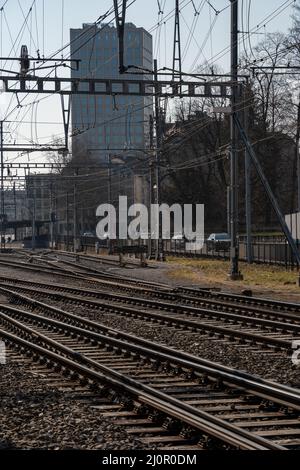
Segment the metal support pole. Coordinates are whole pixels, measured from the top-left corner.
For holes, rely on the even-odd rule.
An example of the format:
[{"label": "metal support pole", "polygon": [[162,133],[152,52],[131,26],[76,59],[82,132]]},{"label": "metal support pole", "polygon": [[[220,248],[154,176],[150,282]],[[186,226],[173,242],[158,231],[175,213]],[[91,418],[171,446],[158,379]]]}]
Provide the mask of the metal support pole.
[{"label": "metal support pole", "polygon": [[230,237],[231,231],[231,211],[230,207],[231,203],[231,193],[230,188],[231,187],[227,186],[227,232]]},{"label": "metal support pole", "polygon": [[[76,179],[74,179],[73,194],[73,249],[74,253],[76,253],[78,248],[77,239],[77,186]],[[74,175],[77,176],[78,174],[78,170],[75,170]]]},{"label": "metal support pole", "polygon": [[238,118],[236,118],[236,124],[241,137],[245,145],[250,157],[252,162],[263,185],[266,191],[268,197],[284,233],[298,266],[300,266],[300,254],[297,247],[296,243],[285,220],[285,218],[281,211],[280,207],[261,166],[259,161],[256,156],[252,146],[249,141],[247,136]]},{"label": "metal support pole", "polygon": [[252,265],[253,261],[252,238],[252,219],[251,208],[252,210],[251,199],[252,192],[251,183],[251,167],[252,169],[251,160],[249,154],[247,150],[245,150],[245,199],[246,221],[246,232],[247,254],[247,262]]},{"label": "metal support pole", "polygon": [[297,211],[300,212],[300,155],[299,142],[298,140],[297,149],[297,184],[298,188],[297,193]]},{"label": "metal support pole", "polygon": [[64,127],[65,143],[64,156],[64,160],[67,155],[68,149],[68,143],[69,127],[70,123],[71,111],[72,95],[66,98],[67,100],[67,106],[65,102],[65,96],[61,94],[61,101],[63,120]]},{"label": "metal support pole", "polygon": [[300,93],[299,95],[298,101],[297,118],[297,122],[296,141],[296,145],[297,165],[297,207],[298,213],[300,210],[300,151],[299,147],[300,143]]},{"label": "metal support pole", "polygon": [[231,75],[232,79],[231,116],[230,130],[231,140],[231,158],[230,165],[231,187],[231,202],[230,206],[231,212],[230,220],[231,224],[231,241],[230,260],[231,264],[230,273],[230,278],[233,280],[238,280],[242,279],[241,273],[239,271],[239,256],[238,233],[238,154],[237,149],[238,137],[235,119],[237,113],[238,91],[238,9],[238,0],[231,0]]},{"label": "metal support pole", "polygon": [[[16,191],[15,182],[13,185],[13,190],[14,206],[14,211],[15,223],[17,220],[17,210],[16,195]],[[15,241],[17,241],[17,227],[15,227],[14,232],[15,237]]]},{"label": "metal support pole", "polygon": [[[245,147],[245,201],[246,223],[246,232],[247,254],[247,262],[252,265],[253,261],[252,238],[252,216],[251,211],[252,207],[251,202],[252,198],[251,175],[251,168],[252,170],[251,159],[249,153]],[[244,129],[246,134],[248,133],[249,117],[248,109],[247,104],[247,93],[245,93],[244,98]]]},{"label": "metal support pole", "polygon": [[[112,167],[111,156],[112,155],[108,154],[108,202],[111,206],[112,202]],[[112,247],[112,242],[110,236],[112,234],[109,234],[108,243],[108,254],[111,255],[113,254]],[[109,228],[111,225],[110,220],[109,222]]]},{"label": "metal support pole", "polygon": [[53,230],[54,248],[58,247],[57,246],[57,240],[58,232],[57,217],[58,219],[57,210],[57,198],[56,185],[54,182],[54,205],[53,210],[54,208],[53,221]]},{"label": "metal support pole", "polygon": [[32,218],[32,251],[34,251],[36,247],[36,192],[35,183],[33,179],[33,199]]},{"label": "metal support pole", "polygon": [[66,198],[66,216],[67,234],[67,241],[66,248],[68,252],[69,250],[69,217],[69,193],[67,189]]},{"label": "metal support pole", "polygon": [[[149,225],[148,230],[148,259],[152,259],[153,252],[152,247],[152,240],[151,217],[151,213],[153,201],[153,163],[152,156],[151,154],[149,165],[149,217],[148,221]],[[149,118],[149,131],[150,145],[150,149],[154,149],[154,120],[152,114]]]},{"label": "metal support pole", "polygon": [[118,34],[119,44],[119,70],[120,74],[124,74],[127,69],[125,65],[124,64],[124,39],[125,25],[127,5],[127,0],[123,0],[122,3],[122,9],[120,13],[119,12],[119,4],[118,0],[114,0],[114,5],[116,21],[116,25]]},{"label": "metal support pole", "polygon": [[[174,34],[173,57],[173,78],[174,82],[177,78],[179,81],[179,83],[182,79],[182,69],[181,48],[180,25],[180,13],[179,0],[175,0],[175,23]],[[181,94],[181,86],[179,89]]]},{"label": "metal support pole", "polygon": [[54,220],[53,201],[53,183],[51,180],[50,185],[50,244],[52,251],[54,247]]},{"label": "metal support pole", "polygon": [[4,161],[3,146],[4,142],[3,131],[3,121],[1,121],[0,124],[0,144],[1,150],[0,148],[1,158],[1,249],[4,248],[5,250],[5,219],[4,221],[5,215],[5,211],[4,190]]},{"label": "metal support pole", "polygon": [[[161,127],[160,104],[159,96],[155,95],[155,110],[156,132],[156,203],[159,207],[161,203],[161,186],[160,163],[160,158],[161,136]],[[160,261],[164,261],[163,245],[162,234],[161,217],[160,211],[158,214],[158,227],[159,237],[157,241],[156,248],[156,259]],[[158,79],[158,69],[157,60],[154,60],[154,78],[156,82]]]},{"label": "metal support pole", "polygon": [[151,259],[152,255],[152,239],[151,220],[151,211],[153,199],[153,165],[151,161],[150,160],[149,169],[149,221],[148,238],[149,236],[148,243],[148,258]]}]

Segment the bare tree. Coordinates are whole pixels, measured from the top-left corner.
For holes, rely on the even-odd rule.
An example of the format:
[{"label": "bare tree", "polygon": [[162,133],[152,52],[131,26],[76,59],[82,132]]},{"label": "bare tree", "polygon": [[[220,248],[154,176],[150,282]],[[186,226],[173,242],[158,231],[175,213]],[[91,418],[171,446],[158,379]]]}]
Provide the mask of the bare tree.
[{"label": "bare tree", "polygon": [[53,137],[52,140],[51,145],[56,146],[61,149],[60,150],[54,151],[50,151],[46,153],[46,157],[48,161],[48,162],[53,164],[53,171],[56,173],[60,174],[62,171],[63,167],[67,165],[70,162],[71,158],[71,154],[66,151],[65,148],[65,144],[64,139],[59,138],[57,137]]}]

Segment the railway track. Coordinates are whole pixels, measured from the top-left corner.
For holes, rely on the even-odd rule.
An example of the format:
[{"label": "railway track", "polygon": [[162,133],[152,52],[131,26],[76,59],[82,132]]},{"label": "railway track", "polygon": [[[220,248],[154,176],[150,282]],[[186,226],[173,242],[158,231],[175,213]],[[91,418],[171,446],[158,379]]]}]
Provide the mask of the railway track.
[{"label": "railway track", "polygon": [[159,444],[159,448],[213,448],[272,449],[298,448],[300,444],[300,391],[259,379],[166,347],[126,334],[53,307],[42,314],[34,313],[6,305],[0,305],[0,337],[8,343],[9,348],[18,350],[18,354],[30,356],[55,372],[61,372],[82,384],[86,381],[100,385],[106,394],[116,393],[113,403],[99,406],[99,411],[110,417],[117,423],[136,435],[145,444]]},{"label": "railway track", "polygon": [[42,258],[39,266],[22,263],[0,260],[0,264],[22,270],[27,270],[39,273],[52,274],[68,279],[81,279],[86,281],[93,287],[99,287],[116,291],[138,294],[142,296],[158,298],[165,300],[169,300],[207,308],[252,316],[252,315],[271,320],[285,321],[285,319],[292,323],[297,320],[300,310],[300,305],[296,303],[278,301],[269,299],[245,296],[224,292],[217,292],[214,290],[197,288],[179,287],[172,288],[166,284],[156,283],[128,277],[106,272],[96,269],[84,267],[82,272],[79,270],[83,267],[75,263],[68,267],[63,267],[58,264],[58,261],[47,261],[46,267],[43,263],[46,261]]},{"label": "railway track", "polygon": [[175,328],[189,332],[198,332],[203,335],[215,336],[225,341],[237,341],[241,344],[264,349],[268,347],[276,351],[282,350],[291,353],[293,341],[300,339],[300,319],[291,314],[283,314],[284,321],[269,320],[257,315],[251,316],[208,309],[175,303],[129,296],[100,291],[75,288],[52,283],[48,285],[40,282],[26,281],[19,279],[6,279],[0,276],[0,292],[21,304],[32,306],[39,305],[34,299],[46,300],[60,304],[80,306],[82,315],[90,316],[91,311],[95,312],[95,319],[97,311],[116,314],[120,316],[138,318],[148,322],[155,322],[171,328]]},{"label": "railway track", "polygon": [[218,299],[223,302],[233,302],[236,304],[243,304],[249,306],[259,307],[261,308],[266,307],[273,310],[274,312],[281,311],[300,313],[300,304],[296,303],[281,301],[265,298],[248,296],[225,292],[218,292],[211,290],[207,289],[184,287],[178,287],[177,292],[199,298],[203,298]]},{"label": "railway track", "polygon": [[30,262],[26,261],[25,262],[15,261],[0,258],[0,266],[42,274],[49,274],[72,280],[77,280],[82,279],[94,285],[102,283],[106,280],[109,285],[109,281],[112,280],[116,288],[116,281],[120,283],[119,289],[127,290],[134,287],[137,288],[161,290],[169,291],[170,287],[166,284],[156,283],[142,280],[125,276],[116,275],[102,270],[89,268],[73,263],[68,262],[66,266],[58,264],[58,260],[45,260],[39,256],[30,257]]},{"label": "railway track", "polygon": [[[82,269],[85,273],[96,274],[105,277],[113,277],[116,281],[120,280],[129,283],[133,283],[146,287],[162,288],[172,290],[173,299],[177,294],[182,300],[183,298],[192,303],[204,303],[220,307],[225,304],[229,308],[234,308],[238,305],[242,306],[249,311],[254,312],[257,307],[261,309],[265,308],[269,310],[265,313],[270,313],[270,309],[275,313],[279,313],[287,312],[300,314],[300,304],[289,302],[246,295],[242,295],[220,291],[215,289],[181,286],[172,288],[167,284],[157,283],[130,278],[129,276],[122,276],[118,274],[105,273],[98,269],[88,266],[83,265],[78,262],[68,262],[67,265],[75,269]],[[67,255],[75,259],[75,255],[70,253],[64,252],[44,252],[43,259],[55,254],[57,262],[64,264],[63,256]],[[97,258],[93,256],[81,255],[80,259],[97,263]],[[65,269],[66,272],[71,272],[71,270]]]},{"label": "railway track", "polygon": [[[260,298],[246,295],[242,295],[219,291],[214,289],[193,287],[180,286],[173,289],[173,294],[177,293],[182,298],[184,297],[192,302],[200,301],[220,306],[226,303],[228,307],[233,307],[236,305],[242,305],[250,310],[255,311],[255,307],[266,308],[275,312],[291,312],[300,313],[300,305],[296,303],[274,300],[275,299]],[[82,260],[97,262],[97,258],[93,256],[81,255]],[[62,256],[67,255],[74,258],[74,255],[67,253],[54,252],[62,262],[64,262]],[[86,269],[86,273],[90,270],[91,274],[94,269],[90,266],[81,266],[81,268]],[[129,280],[129,277],[116,275],[114,276],[123,280]],[[74,262],[69,265],[78,269],[78,263]],[[101,271],[96,269],[95,272],[101,274]],[[50,255],[47,252],[45,256]],[[156,283],[149,283],[150,285]]]},{"label": "railway track", "polygon": [[[18,291],[23,284],[23,291],[33,297],[44,298],[51,298],[57,301],[84,305],[88,308],[117,313],[119,315],[137,317],[147,321],[162,323],[168,326],[186,330],[198,331],[207,335],[234,340],[257,347],[269,347],[290,352],[292,347],[292,342],[299,337],[299,320],[297,314],[300,306],[294,304],[276,303],[275,309],[270,308],[270,304],[267,300],[268,308],[259,308],[249,304],[249,297],[244,298],[245,305],[242,301],[241,296],[233,296],[229,293],[230,301],[219,300],[219,293],[201,290],[200,295],[205,294],[204,298],[188,295],[186,288],[170,289],[166,286],[159,286],[155,284],[128,278],[124,276],[116,276],[102,272],[97,278],[88,278],[89,282],[99,284],[107,290],[116,289],[129,293],[135,290],[135,296],[124,296],[113,294],[109,292],[103,293],[69,288],[51,284],[49,293],[49,286],[34,284],[35,291],[27,290],[20,279],[18,283]],[[54,295],[53,291],[64,290],[63,294]],[[261,299],[254,299],[255,302],[261,302],[265,306],[265,301]],[[92,297],[96,296],[98,300],[86,299],[87,296]],[[159,298],[159,301],[153,300],[148,300],[148,297]],[[79,273],[67,274],[68,275],[77,277]],[[130,304],[134,306],[129,308],[123,304]],[[200,293],[193,288],[193,294]],[[237,297],[237,302],[231,301]],[[141,299],[145,295],[147,300]],[[206,298],[216,296],[217,300],[213,298]],[[282,311],[278,309],[280,304]],[[140,297],[136,296],[137,292]]]},{"label": "railway track", "polygon": [[[52,255],[56,256],[59,254],[62,260],[63,257],[79,261],[84,260],[90,262],[94,262],[101,265],[102,264],[104,265],[120,267],[120,263],[118,259],[114,259],[113,257],[108,255],[104,256],[99,255],[95,256],[91,255],[78,253],[76,254],[69,252],[60,250],[59,252],[55,251],[49,251],[45,253],[47,256]],[[125,268],[139,268],[140,266],[138,261],[131,260],[127,258]]]},{"label": "railway track", "polygon": [[[163,325],[171,330],[182,329],[188,334],[196,334],[200,337],[215,336],[221,341],[234,341],[246,347],[268,349],[272,351],[290,351],[292,339],[297,339],[300,326],[299,305],[281,302],[273,304],[269,301],[199,289],[176,288],[117,275],[92,268],[63,264],[45,258],[45,253],[39,260],[35,256],[30,264],[0,259],[0,264],[22,270],[26,267],[32,272],[50,274],[72,282],[76,279],[92,288],[84,289],[55,283],[0,277],[0,293],[19,307],[6,304],[0,305],[0,337],[6,341],[12,358],[28,355],[24,361],[38,360],[38,366],[54,374],[53,380],[68,390],[71,382],[73,393],[83,393],[83,400],[91,400],[91,406],[138,438],[142,443],[169,449],[237,448],[246,449],[300,449],[300,391],[272,383],[187,354],[122,332],[88,319],[92,310],[97,318],[97,311],[108,315],[128,316]],[[74,305],[80,312],[80,316],[57,308],[56,304]],[[97,390],[94,395],[89,391],[91,383]]]},{"label": "railway track", "polygon": [[[68,286],[55,283],[50,284],[0,276],[0,282],[13,285],[33,286],[43,288],[50,288],[51,290],[68,292],[75,295],[79,295],[85,297],[120,299],[126,303],[135,303],[145,306],[151,306],[164,310],[176,310],[179,312],[189,311],[195,315],[196,311],[193,307],[200,309],[204,308],[217,311],[219,316],[222,317],[222,312],[226,312],[233,315],[238,314],[242,316],[255,317],[268,320],[289,323],[300,324],[300,315],[297,313],[300,306],[294,304],[294,312],[287,311],[283,302],[283,311],[256,307],[245,305],[241,303],[224,302],[208,299],[208,301],[178,293],[177,288],[164,288],[161,286],[149,288],[148,285],[134,288],[125,284],[118,284],[121,280],[117,277],[114,282],[114,277],[105,278],[104,281],[97,280],[98,287],[101,287],[101,291],[88,288],[81,288]],[[111,290],[126,290],[126,295],[111,293]],[[158,302],[152,299],[160,299]],[[129,295],[134,293],[135,296]],[[109,279],[108,283],[106,279]]]}]

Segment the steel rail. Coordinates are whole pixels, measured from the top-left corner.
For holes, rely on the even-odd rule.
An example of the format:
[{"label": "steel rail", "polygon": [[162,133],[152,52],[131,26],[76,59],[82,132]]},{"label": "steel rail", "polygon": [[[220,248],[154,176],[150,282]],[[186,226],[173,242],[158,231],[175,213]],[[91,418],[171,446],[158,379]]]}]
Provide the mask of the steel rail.
[{"label": "steel rail", "polygon": [[[54,267],[51,262],[51,268],[49,267],[33,265],[29,265],[23,262],[21,263],[13,262],[15,261],[0,260],[0,265],[11,267],[18,269],[41,273],[53,274],[72,279],[78,279],[79,277],[83,280],[94,283],[105,282],[102,280],[115,280],[123,282],[128,285],[130,284],[135,286],[135,289],[140,288],[145,285],[149,288],[165,290],[167,291],[170,288],[162,285],[148,283],[147,281],[142,281],[138,279],[133,278],[129,278],[121,276],[117,276],[117,280],[115,275],[110,273],[98,271],[91,274],[90,272],[88,276],[79,271],[72,270],[59,266]],[[80,266],[76,265],[76,267],[80,269]]]},{"label": "steel rail", "polygon": [[[126,291],[134,289],[135,291],[139,290],[143,293],[163,298],[168,297],[174,300],[185,300],[189,303],[197,304],[202,301],[215,306],[222,308],[223,311],[229,310],[230,311],[234,310],[240,313],[241,310],[268,316],[273,317],[278,314],[282,319],[286,318],[290,321],[300,321],[300,318],[296,314],[292,317],[292,313],[300,309],[300,305],[287,302],[275,301],[274,302],[268,299],[264,299],[244,296],[234,294],[214,292],[207,289],[193,289],[184,287],[174,288],[161,285],[123,276],[116,275],[109,273],[97,272],[97,277],[87,277],[78,271],[74,272],[62,267],[55,266],[56,269],[38,266],[29,266],[24,263],[18,263],[0,260],[0,264],[31,271],[53,274],[72,279],[77,279],[80,277],[88,282],[99,284],[100,283],[109,285],[111,280],[111,286]],[[270,310],[260,308],[258,312],[256,305],[270,306]],[[120,285],[116,286],[116,282],[126,282],[127,286]],[[189,292],[189,296],[182,293],[186,291]],[[233,303],[228,303],[229,298]],[[131,288],[128,284],[132,284]]]},{"label": "steel rail", "polygon": [[[237,303],[244,303],[248,306],[252,304],[256,306],[259,305],[269,306],[273,309],[279,309],[289,311],[295,311],[300,313],[300,304],[289,302],[276,300],[243,295],[224,292],[217,292],[212,290],[208,288],[197,288],[182,286],[177,287],[173,288],[165,284],[164,287],[171,289],[172,293],[175,294],[182,295],[183,293],[192,294],[195,298],[200,297],[209,297],[213,299],[229,300],[233,301]],[[92,256],[86,255],[80,255],[80,258],[90,260],[97,262],[97,258]],[[145,285],[147,284],[155,286],[155,283],[144,281]],[[121,275],[122,279],[130,281],[130,278]],[[62,252],[66,256],[72,256],[72,254],[67,252]],[[77,267],[76,263],[73,263],[72,266]],[[58,252],[59,255],[61,252]]]},{"label": "steel rail", "polygon": [[[34,287],[54,291],[58,296],[57,291],[66,293],[74,294],[83,298],[74,297],[74,301],[81,301],[91,306],[96,305],[94,301],[85,298],[90,297],[126,303],[165,310],[169,312],[174,312],[186,314],[193,316],[202,316],[210,318],[221,318],[248,324],[255,323],[255,324],[293,333],[300,333],[300,317],[287,313],[283,313],[283,318],[288,321],[271,320],[263,318],[258,318],[260,314],[264,315],[269,314],[274,316],[274,313],[264,310],[259,310],[255,309],[256,316],[245,316],[243,307],[240,307],[242,311],[238,313],[234,313],[223,311],[204,308],[203,306],[196,307],[188,305],[142,298],[102,291],[97,291],[90,289],[83,289],[54,283],[48,284],[40,282],[8,278],[0,275],[0,286],[4,287],[11,286],[20,290],[22,285],[29,291]],[[168,300],[174,298],[171,293],[162,293],[162,297],[166,296]],[[48,293],[44,290],[35,292]],[[174,297],[180,301],[180,297]],[[73,300],[66,296],[66,299]],[[55,294],[50,292],[49,295]]]},{"label": "steel rail", "polygon": [[[6,315],[1,314],[2,319],[9,323],[22,332],[28,337],[28,335],[47,346],[54,348],[56,352],[55,359],[58,360],[57,351],[71,357],[71,364],[66,356],[62,360],[69,365],[75,365],[77,370],[88,372],[90,376],[96,374],[97,379],[128,393],[133,394],[139,399],[145,398],[148,402],[166,413],[176,417],[185,422],[207,433],[224,442],[242,449],[271,450],[284,450],[285,448],[269,441],[261,437],[239,428],[232,424],[224,421],[217,417],[211,415],[164,393],[156,390],[148,386],[118,372],[96,361],[78,353],[72,349],[26,326],[18,321],[12,319]],[[86,334],[86,331],[75,327],[51,320],[59,327],[67,327],[81,334]],[[0,330],[0,335],[5,337],[5,330]],[[98,375],[96,369],[100,370],[103,373]],[[95,370],[87,369],[87,366],[91,367]],[[106,341],[108,337],[103,337]],[[51,354],[53,359],[53,350]],[[48,349],[46,354],[49,355]]]},{"label": "steel rail", "polygon": [[[108,256],[104,256],[98,255],[97,257],[95,256],[80,253],[76,254],[61,250],[58,251],[60,252],[55,251],[51,251],[46,254],[50,254],[61,255],[68,257],[75,258],[77,255],[77,259],[79,260],[81,259],[89,261],[94,261],[100,264],[107,264],[120,266],[120,264],[119,260]],[[136,268],[140,267],[139,261],[135,261],[128,259],[126,261],[126,267],[127,265],[131,267]],[[152,283],[148,281],[150,285],[155,283]],[[144,282],[147,283],[147,281]],[[168,287],[167,284],[166,287]]]},{"label": "steel rail", "polygon": [[[257,393],[261,390],[263,398],[275,399],[275,393],[280,392],[277,397],[282,405],[289,406],[293,402],[296,407],[300,410],[300,390],[258,378],[253,379],[252,375],[242,372],[235,372],[230,368],[197,357],[181,351],[140,338],[128,333],[108,327],[100,323],[86,319],[72,313],[38,302],[38,306],[45,308],[45,307],[55,315],[54,320],[50,318],[41,316],[37,314],[0,304],[0,315],[4,316],[3,311],[13,315],[14,314],[24,316],[34,320],[38,320],[50,324],[69,328],[80,334],[85,334],[96,339],[104,340],[115,346],[122,348],[132,347],[140,354],[152,354],[154,361],[159,356],[161,360],[174,362],[174,360],[179,364],[189,369],[190,367],[199,368],[197,371],[202,374],[214,374],[223,380],[240,387],[244,387]],[[74,326],[74,322],[82,326],[80,327]],[[64,319],[64,321],[58,320],[56,318]],[[65,323],[68,319],[70,323]],[[289,400],[285,400],[286,395]]]},{"label": "steel rail", "polygon": [[224,300],[227,299],[233,301],[233,299],[237,303],[244,303],[257,306],[258,305],[269,306],[274,309],[280,309],[288,311],[296,311],[300,313],[300,304],[295,303],[264,298],[255,297],[251,296],[243,296],[238,294],[234,294],[225,292],[217,292],[206,289],[200,289],[181,286],[174,290],[179,293],[184,293],[198,297],[207,297],[216,298]]},{"label": "steel rail", "polygon": [[[171,317],[167,315],[154,312],[147,312],[137,308],[122,306],[124,305],[110,305],[106,302],[94,301],[89,301],[86,299],[80,299],[79,302],[99,307],[100,308],[113,311],[122,314],[136,316],[141,318],[145,318],[151,321],[155,320],[173,326],[195,330],[199,330],[219,335],[223,337],[232,337],[238,339],[242,339],[251,343],[265,345],[289,351],[292,351],[292,342],[278,338],[269,337],[243,331],[215,325],[211,325],[206,323],[199,323],[186,319],[175,317]],[[1,287],[0,288],[1,293],[16,297],[20,300],[31,305],[38,305],[44,308],[51,308],[46,304],[44,304],[34,299],[25,296],[13,290]],[[73,297],[64,295],[60,297],[71,302],[76,302]],[[47,292],[47,297],[58,298],[60,294]],[[38,295],[38,291],[32,291],[34,295]]]}]

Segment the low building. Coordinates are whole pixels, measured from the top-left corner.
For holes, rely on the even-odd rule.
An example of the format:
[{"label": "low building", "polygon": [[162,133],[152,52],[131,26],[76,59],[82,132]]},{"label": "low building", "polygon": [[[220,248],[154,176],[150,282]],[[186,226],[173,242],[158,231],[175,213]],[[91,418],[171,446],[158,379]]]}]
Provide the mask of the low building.
[{"label": "low building", "polygon": [[4,193],[4,210],[6,225],[6,229],[5,231],[7,236],[11,236],[13,238],[18,238],[20,239],[27,235],[27,231],[26,227],[19,226],[21,223],[29,219],[29,215],[27,203],[27,195],[25,190],[16,190],[14,189],[10,190],[6,189]]},{"label": "low building", "polygon": [[36,223],[39,228],[39,234],[51,236],[51,220],[55,220],[55,188],[57,177],[55,174],[34,174],[30,175],[27,175],[26,180],[27,205],[28,209],[29,218],[36,221]]}]

